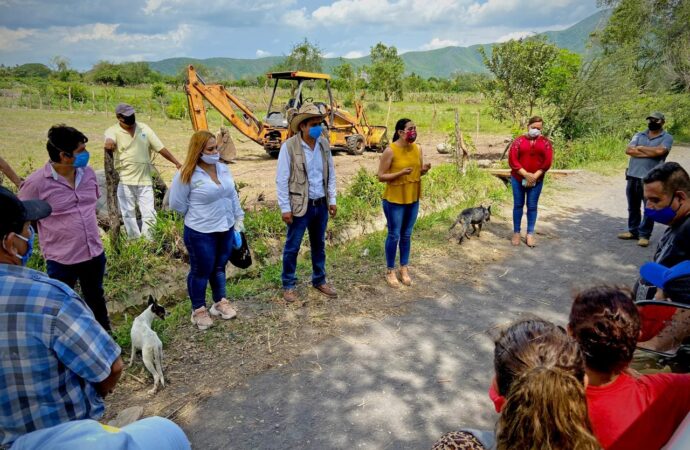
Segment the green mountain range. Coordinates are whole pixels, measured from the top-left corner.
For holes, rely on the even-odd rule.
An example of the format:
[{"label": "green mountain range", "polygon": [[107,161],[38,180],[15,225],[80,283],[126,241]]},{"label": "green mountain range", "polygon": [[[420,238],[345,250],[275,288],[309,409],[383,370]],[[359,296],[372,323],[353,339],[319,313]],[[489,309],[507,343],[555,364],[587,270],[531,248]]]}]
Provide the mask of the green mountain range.
[{"label": "green mountain range", "polygon": [[[408,52],[401,55],[405,63],[405,74],[414,73],[424,78],[435,77],[446,77],[458,72],[480,73],[487,72],[478,50],[481,47],[491,48],[494,44],[486,44],[467,47],[447,47],[433,50]],[[273,56],[255,59],[217,58],[200,59],[188,58],[172,58],[148,63],[151,69],[167,75],[176,75],[189,64],[202,64],[212,70],[217,78],[233,79],[252,78],[267,72],[284,58],[279,56]],[[540,34],[558,46],[580,54],[586,53],[588,40],[591,33],[604,26],[610,15],[610,10],[602,10],[564,30],[558,31],[548,31]],[[370,63],[369,56],[351,59],[333,58],[324,58],[323,67],[325,72],[332,73],[332,68],[346,61],[356,67],[360,67]]]}]

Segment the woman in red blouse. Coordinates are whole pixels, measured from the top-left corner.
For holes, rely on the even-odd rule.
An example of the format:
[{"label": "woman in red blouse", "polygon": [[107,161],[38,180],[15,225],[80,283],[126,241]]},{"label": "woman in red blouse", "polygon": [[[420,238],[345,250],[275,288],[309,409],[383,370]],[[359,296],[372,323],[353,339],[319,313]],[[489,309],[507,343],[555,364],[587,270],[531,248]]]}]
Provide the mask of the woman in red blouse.
[{"label": "woman in red blouse", "polygon": [[519,246],[521,239],[521,223],[525,202],[527,205],[527,225],[526,244],[531,247],[535,246],[534,232],[537,216],[538,201],[542,188],[544,175],[551,165],[553,156],[553,150],[551,142],[541,134],[543,123],[543,119],[537,115],[529,119],[527,133],[516,138],[511,146],[509,154],[509,164],[511,168],[511,180],[514,202],[513,216],[514,234],[511,241],[514,246]]}]

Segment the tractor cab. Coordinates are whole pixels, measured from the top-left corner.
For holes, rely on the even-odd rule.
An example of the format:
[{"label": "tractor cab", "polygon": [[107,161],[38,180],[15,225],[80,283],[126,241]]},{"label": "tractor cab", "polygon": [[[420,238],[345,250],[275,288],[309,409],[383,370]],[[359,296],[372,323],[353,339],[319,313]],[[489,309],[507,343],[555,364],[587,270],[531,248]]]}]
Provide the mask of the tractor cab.
[{"label": "tractor cab", "polygon": [[[335,109],[333,97],[330,85],[330,78],[329,74],[314,73],[299,71],[288,71],[284,72],[273,72],[267,74],[267,78],[275,80],[272,93],[265,120],[268,125],[288,128],[289,120],[302,104],[307,103],[313,103],[325,114],[329,115],[327,122],[332,124]],[[278,101],[276,94],[281,80],[292,82],[290,97],[285,103]],[[314,82],[324,81],[328,97],[328,103],[321,101],[315,101],[311,92],[316,87]]]}]

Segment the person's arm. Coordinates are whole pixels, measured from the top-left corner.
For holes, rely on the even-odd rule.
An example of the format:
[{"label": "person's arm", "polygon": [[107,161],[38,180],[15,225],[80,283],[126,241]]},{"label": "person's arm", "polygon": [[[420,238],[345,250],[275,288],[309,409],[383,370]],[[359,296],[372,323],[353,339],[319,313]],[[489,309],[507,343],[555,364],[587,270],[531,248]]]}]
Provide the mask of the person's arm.
[{"label": "person's arm", "polygon": [[289,225],[292,221],[292,214],[289,196],[289,188],[290,166],[291,158],[286,143],[283,143],[280,148],[277,165],[276,176],[276,185],[278,204],[281,211],[283,221]]},{"label": "person's arm", "polygon": [[336,186],[336,175],[334,162],[332,156],[330,149],[327,154],[328,160],[329,174],[329,178],[327,184],[328,192],[328,196],[329,206],[328,206],[330,217],[335,218],[337,214],[336,197],[337,193]]},{"label": "person's arm", "polygon": [[4,159],[0,157],[0,169],[10,180],[18,189],[23,181],[12,168]]},{"label": "person's arm", "polygon": [[231,210],[233,217],[235,229],[238,231],[245,231],[243,222],[245,215],[244,211],[242,210],[241,203],[238,192],[235,188],[235,183],[231,173],[228,167],[224,164],[220,165],[217,166],[222,166],[229,180],[231,188],[230,196]]},{"label": "person's arm", "polygon": [[189,184],[182,182],[179,170],[175,175],[171,184],[169,199],[169,207],[183,215],[187,213],[189,206],[189,197],[191,190],[191,179]]},{"label": "person's arm", "polygon": [[112,127],[107,129],[104,135],[104,149],[107,151],[112,152],[116,150],[117,149],[116,138],[115,132],[113,131]]},{"label": "person's arm", "polygon": [[94,386],[99,395],[104,398],[110,393],[111,393],[118,382],[121,376],[124,367],[124,363],[119,355],[111,366],[110,373],[107,378],[100,382],[94,383]]},{"label": "person's arm", "polygon": [[421,176],[423,176],[427,174],[431,167],[431,163],[424,163],[424,159],[423,152],[421,146],[419,147],[420,151]]},{"label": "person's arm", "polygon": [[156,134],[151,128],[144,124],[143,128],[147,136],[149,143],[150,148],[152,149],[174,165],[179,170],[181,167],[181,165],[174,155],[166,148]]},{"label": "person's arm", "polygon": [[119,379],[122,369],[122,362],[120,358],[121,349],[95,319],[90,309],[78,298],[74,292],[66,294],[52,326],[51,347],[56,356],[65,367],[87,382],[92,384],[100,396],[105,396],[113,389]]},{"label": "person's arm", "polygon": [[553,160],[553,149],[552,144],[549,139],[544,138],[544,160],[542,165],[534,174],[535,179],[538,180],[542,178],[545,173],[549,170],[552,164]]},{"label": "person's arm", "polygon": [[644,153],[638,149],[638,144],[640,136],[640,133],[636,133],[628,145],[626,149],[626,155],[633,157],[642,158],[646,158],[649,156]]},{"label": "person's arm", "polygon": [[16,196],[21,200],[25,201],[23,200],[41,199],[40,192],[36,182],[36,178],[30,175],[22,184]]},{"label": "person's arm", "polygon": [[392,181],[404,175],[408,175],[412,172],[412,168],[406,168],[398,172],[388,173],[391,167],[393,158],[393,152],[391,148],[387,147],[381,155],[380,160],[377,176],[379,181],[383,182],[387,182]]},{"label": "person's arm", "polygon": [[181,167],[181,165],[174,155],[170,152],[164,147],[158,153],[171,163],[175,165],[175,167],[179,170]]}]

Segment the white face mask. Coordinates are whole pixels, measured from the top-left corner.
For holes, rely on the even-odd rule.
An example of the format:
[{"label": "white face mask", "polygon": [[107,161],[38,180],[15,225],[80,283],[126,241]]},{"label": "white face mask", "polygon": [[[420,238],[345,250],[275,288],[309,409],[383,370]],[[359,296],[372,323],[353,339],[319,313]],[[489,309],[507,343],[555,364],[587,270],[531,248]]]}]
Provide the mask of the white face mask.
[{"label": "white face mask", "polygon": [[201,157],[202,161],[208,164],[214,164],[218,162],[220,157],[219,153],[214,153],[216,154],[202,154]]},{"label": "white face mask", "polygon": [[533,138],[535,138],[541,135],[541,130],[540,130],[536,128],[530,128],[528,131],[528,135]]}]

